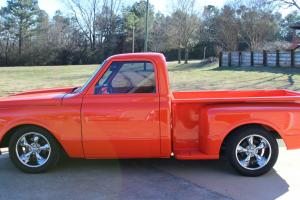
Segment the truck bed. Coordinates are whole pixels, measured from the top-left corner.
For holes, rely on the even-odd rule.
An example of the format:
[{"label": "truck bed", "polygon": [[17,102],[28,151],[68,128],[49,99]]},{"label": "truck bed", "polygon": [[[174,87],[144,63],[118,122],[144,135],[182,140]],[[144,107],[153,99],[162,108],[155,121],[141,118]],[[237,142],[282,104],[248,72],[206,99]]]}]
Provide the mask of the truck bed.
[{"label": "truck bed", "polygon": [[173,97],[172,101],[175,103],[199,103],[203,102],[210,103],[223,102],[227,103],[236,102],[300,102],[300,93],[292,91],[284,90],[250,90],[248,91],[210,91],[188,92],[173,92]]},{"label": "truck bed", "polygon": [[[254,90],[252,91],[210,91],[188,92],[174,92],[172,99],[172,113],[173,127],[172,131],[174,152],[177,159],[217,159],[220,153],[213,147],[220,146],[223,138],[219,136],[229,132],[236,127],[244,123],[250,123],[263,122],[270,125],[270,127],[285,127],[284,130],[291,130],[295,132],[287,134],[294,135],[299,132],[298,127],[286,127],[286,125],[294,125],[296,120],[300,118],[300,93],[283,90]],[[287,143],[290,148],[294,147],[293,141],[299,140],[296,138],[289,139],[283,135],[284,141],[292,141]],[[213,108],[213,112],[209,111]],[[289,109],[289,114],[286,113]]]}]

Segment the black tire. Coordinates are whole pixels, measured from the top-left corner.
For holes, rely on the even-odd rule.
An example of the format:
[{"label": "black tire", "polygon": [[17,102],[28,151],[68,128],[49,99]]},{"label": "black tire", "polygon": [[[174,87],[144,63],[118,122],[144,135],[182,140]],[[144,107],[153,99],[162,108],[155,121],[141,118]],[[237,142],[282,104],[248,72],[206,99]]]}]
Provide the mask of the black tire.
[{"label": "black tire", "polygon": [[[248,127],[245,127],[237,130],[233,133],[229,139],[227,146],[226,151],[227,158],[234,169],[241,174],[245,176],[254,177],[260,176],[265,174],[271,170],[275,164],[277,160],[279,152],[278,148],[278,144],[276,139],[271,133],[260,127],[252,126]],[[267,140],[263,142],[265,146],[268,146],[262,150],[252,151],[254,147],[259,147],[258,141],[263,141],[263,139]],[[259,164],[257,155],[262,153],[262,151],[266,154],[266,157],[263,156],[264,159],[262,163]],[[255,146],[251,146],[249,140],[250,136],[254,136],[252,144]],[[250,157],[249,162],[245,162],[245,157]],[[240,147],[238,151],[238,146],[243,147],[244,144],[245,148],[241,149]],[[252,150],[245,151],[247,148]],[[243,162],[247,167],[243,166]]]},{"label": "black tire", "polygon": [[[28,126],[20,129],[15,132],[12,136],[9,143],[9,155],[12,162],[15,166],[21,170],[26,173],[33,173],[33,174],[46,172],[47,171],[55,166],[58,162],[60,158],[61,152],[60,146],[54,138],[49,132],[44,129],[37,127],[32,126]],[[28,166],[25,164],[20,160],[18,155],[20,154],[18,150],[16,149],[21,147],[18,144],[18,148],[17,145],[18,141],[21,141],[23,136],[30,137],[30,135],[26,136],[26,135],[30,133],[35,133],[39,134],[40,138],[45,141],[50,145],[50,150],[47,150],[46,155],[47,159],[45,159],[45,163],[40,166],[39,165],[37,161],[36,154],[31,153],[30,160],[31,160],[35,158],[36,160],[37,166]],[[38,152],[42,154],[45,152]],[[29,145],[31,141],[28,141]],[[35,161],[31,161],[29,162],[33,162]],[[27,147],[30,148],[32,147]]]}]

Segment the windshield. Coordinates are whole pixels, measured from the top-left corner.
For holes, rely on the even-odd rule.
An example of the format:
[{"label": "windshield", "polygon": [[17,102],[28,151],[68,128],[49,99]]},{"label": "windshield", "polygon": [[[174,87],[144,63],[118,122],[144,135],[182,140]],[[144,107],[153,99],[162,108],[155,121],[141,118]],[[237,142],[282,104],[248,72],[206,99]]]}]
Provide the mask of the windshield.
[{"label": "windshield", "polygon": [[101,64],[100,65],[90,77],[82,87],[76,89],[74,92],[75,93],[81,92],[85,90],[85,89],[95,77],[105,64],[106,62],[106,60]]}]

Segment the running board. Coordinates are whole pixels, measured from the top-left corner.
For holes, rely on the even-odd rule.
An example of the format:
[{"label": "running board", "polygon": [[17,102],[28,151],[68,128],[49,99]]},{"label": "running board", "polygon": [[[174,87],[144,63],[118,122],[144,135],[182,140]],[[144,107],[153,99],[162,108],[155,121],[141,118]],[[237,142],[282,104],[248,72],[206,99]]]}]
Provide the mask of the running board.
[{"label": "running board", "polygon": [[214,160],[219,159],[219,155],[208,155],[201,152],[181,152],[179,153],[175,154],[175,158],[179,160]]}]

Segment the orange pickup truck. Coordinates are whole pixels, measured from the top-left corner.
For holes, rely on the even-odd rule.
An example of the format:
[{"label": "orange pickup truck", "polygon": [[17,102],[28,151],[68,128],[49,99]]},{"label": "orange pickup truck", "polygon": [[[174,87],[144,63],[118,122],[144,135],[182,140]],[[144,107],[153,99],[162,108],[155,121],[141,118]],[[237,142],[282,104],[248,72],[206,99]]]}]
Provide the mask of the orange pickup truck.
[{"label": "orange pickup truck", "polygon": [[300,94],[295,92],[282,90],[264,91],[209,91],[187,92],[171,92],[169,88],[168,72],[164,55],[156,53],[141,53],[139,54],[123,54],[110,57],[98,68],[84,86],[76,88],[67,88],[33,91],[14,95],[0,99],[0,135],[1,147],[9,147],[9,154],[12,161],[18,168],[29,173],[41,173],[54,166],[59,160],[60,156],[64,153],[73,158],[100,159],[145,158],[169,158],[173,156],[177,159],[186,160],[218,159],[224,156],[239,173],[248,176],[258,176],[266,173],[275,165],[278,155],[278,149],[277,138],[283,139],[288,149],[300,148]]}]

